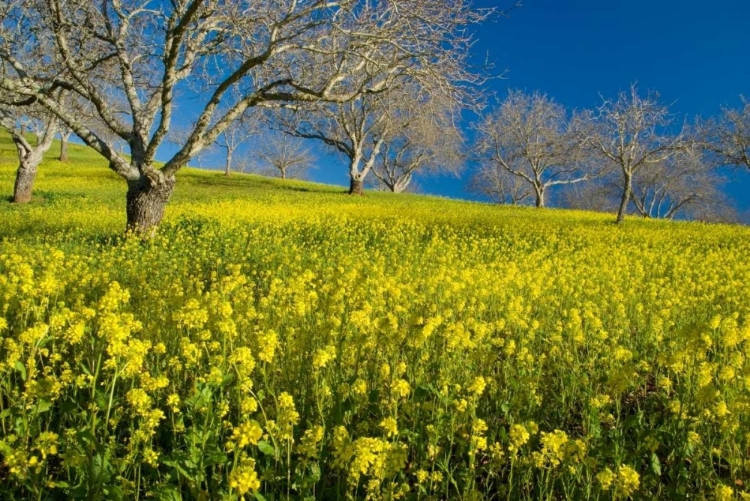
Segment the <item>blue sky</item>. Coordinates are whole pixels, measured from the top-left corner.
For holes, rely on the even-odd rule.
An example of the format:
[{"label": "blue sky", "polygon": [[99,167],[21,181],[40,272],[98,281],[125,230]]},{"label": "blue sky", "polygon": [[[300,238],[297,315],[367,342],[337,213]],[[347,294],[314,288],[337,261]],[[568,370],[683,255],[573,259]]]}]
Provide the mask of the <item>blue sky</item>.
[{"label": "blue sky", "polygon": [[[707,117],[718,113],[721,105],[739,106],[741,93],[750,97],[750,28],[746,25],[750,15],[750,1],[738,0],[566,0],[522,0],[523,6],[512,11],[509,16],[480,27],[477,31],[478,40],[474,48],[477,61],[493,60],[498,73],[505,70],[505,78],[492,81],[490,89],[501,100],[509,88],[542,91],[570,109],[592,108],[600,102],[600,95],[612,96],[636,81],[641,90],[656,90],[677,116],[691,120],[698,114]],[[444,178],[418,179],[421,191],[442,196],[473,198],[465,189],[466,179]],[[322,157],[313,176],[318,181],[348,185],[346,165],[338,157]],[[729,190],[743,210],[750,206],[750,175],[742,171]],[[513,0],[475,0],[480,7],[507,7]]]},{"label": "blue sky", "polygon": [[[750,3],[742,0],[715,0],[711,2],[691,0],[523,0],[523,6],[510,12],[510,16],[479,28],[475,50],[479,56],[489,55],[499,70],[506,69],[505,79],[493,82],[492,89],[501,99],[509,88],[542,91],[570,109],[591,108],[600,102],[600,95],[612,96],[637,81],[640,90],[657,90],[678,117],[712,116],[718,113],[721,105],[739,106],[741,93],[750,97],[750,29],[747,24],[750,14]],[[448,196],[471,197],[464,191],[464,182],[449,179],[421,180],[422,191]],[[743,210],[750,206],[750,176],[741,171],[728,190]],[[478,6],[503,6],[498,1],[480,0]]]}]

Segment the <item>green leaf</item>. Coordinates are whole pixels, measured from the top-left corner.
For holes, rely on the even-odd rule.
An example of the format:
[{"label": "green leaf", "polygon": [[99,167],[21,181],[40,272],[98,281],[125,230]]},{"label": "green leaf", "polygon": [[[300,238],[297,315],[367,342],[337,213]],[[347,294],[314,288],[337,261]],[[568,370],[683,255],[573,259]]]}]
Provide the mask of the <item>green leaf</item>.
[{"label": "green leaf", "polygon": [[108,406],[108,401],[109,395],[103,391],[98,389],[95,393],[95,402],[97,406],[100,410],[106,410]]},{"label": "green leaf", "polygon": [[161,462],[166,465],[176,469],[178,473],[187,479],[192,480],[195,476],[195,465],[187,454],[183,453],[176,453],[162,458]]},{"label": "green leaf", "polygon": [[662,474],[660,461],[658,457],[655,453],[651,453],[651,466],[654,473],[659,476]]},{"label": "green leaf", "polygon": [[36,409],[36,413],[39,414],[43,413],[47,411],[52,407],[52,402],[48,399],[42,398],[37,402]]},{"label": "green leaf", "polygon": [[27,378],[27,374],[25,365],[20,361],[16,361],[14,367],[17,371],[21,373],[21,377],[24,382]]},{"label": "green leaf", "polygon": [[266,455],[271,456],[275,456],[276,452],[273,446],[266,441],[259,441],[258,443],[258,447],[261,452]]},{"label": "green leaf", "polygon": [[638,429],[640,422],[640,416],[637,414],[628,417],[623,421],[622,428],[623,430],[634,429]]},{"label": "green leaf", "polygon": [[505,427],[500,426],[498,434],[502,442],[506,444],[510,441],[509,440],[508,434],[505,428]]},{"label": "green leaf", "polygon": [[202,452],[202,462],[204,467],[206,467],[223,464],[227,462],[227,455],[214,443],[208,443],[203,447]]},{"label": "green leaf", "polygon": [[266,500],[263,495],[259,494],[261,493],[256,492],[254,495],[256,500],[259,501],[266,501]]},{"label": "green leaf", "polygon": [[155,499],[159,501],[180,501],[182,498],[179,490],[174,486],[164,485],[155,490],[153,494]]}]

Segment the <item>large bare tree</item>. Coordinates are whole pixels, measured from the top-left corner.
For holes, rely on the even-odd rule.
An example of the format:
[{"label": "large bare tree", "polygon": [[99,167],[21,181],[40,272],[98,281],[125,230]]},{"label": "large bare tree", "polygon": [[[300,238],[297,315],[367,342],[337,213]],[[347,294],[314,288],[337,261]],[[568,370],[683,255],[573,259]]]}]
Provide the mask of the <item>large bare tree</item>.
[{"label": "large bare tree", "polygon": [[620,92],[615,100],[605,99],[595,112],[583,112],[574,119],[578,131],[583,135],[591,151],[606,165],[620,173],[620,202],[617,214],[617,224],[622,223],[633,194],[633,181],[635,176],[645,169],[663,165],[670,162],[670,158],[686,147],[683,131],[670,135],[666,129],[672,124],[673,118],[669,111],[669,107],[660,103],[657,93],[649,93],[644,97],[639,94],[637,87],[634,83],[628,91]]},{"label": "large bare tree", "polygon": [[[565,108],[544,94],[537,92],[530,94],[511,89],[506,99],[499,104],[498,108],[481,119],[477,126],[477,154],[483,166],[482,171],[494,169],[502,170],[528,183],[534,194],[536,207],[544,207],[547,190],[553,186],[574,184],[590,179],[593,174],[587,168],[590,164],[584,161],[579,136],[570,131]],[[489,175],[485,173],[474,179],[476,183],[484,179],[490,182],[501,180],[505,176]]]},{"label": "large bare tree", "polygon": [[[365,95],[381,93],[405,78],[428,82],[445,93],[457,92],[476,77],[467,70],[467,59],[472,40],[465,27],[485,18],[490,12],[474,10],[469,0],[395,0],[383,1],[361,0],[170,0],[4,0],[0,6],[0,88],[22,96],[24,105],[33,102],[57,117],[89,146],[108,160],[109,167],[127,182],[127,225],[130,230],[147,231],[159,224],[179,173],[191,158],[212,143],[251,107],[296,102],[350,103]],[[190,105],[181,107],[181,122],[192,124],[186,139],[162,167],[155,166],[155,158],[172,125],[179,102],[189,98]],[[67,89],[89,104],[110,135],[94,130],[80,119],[75,109],[52,98],[59,88]],[[29,64],[29,53],[41,54],[51,65],[44,72]],[[128,156],[117,151],[113,143],[119,139],[126,143]]]},{"label": "large bare tree", "polygon": [[[0,127],[9,133],[17,152],[19,164],[16,174],[12,199],[14,203],[27,203],[31,201],[34,182],[37,174],[38,165],[42,162],[44,154],[49,150],[59,129],[58,119],[37,106],[29,106],[21,108],[11,105],[3,104],[0,98]],[[35,135],[35,141],[29,141],[29,133]]]}]

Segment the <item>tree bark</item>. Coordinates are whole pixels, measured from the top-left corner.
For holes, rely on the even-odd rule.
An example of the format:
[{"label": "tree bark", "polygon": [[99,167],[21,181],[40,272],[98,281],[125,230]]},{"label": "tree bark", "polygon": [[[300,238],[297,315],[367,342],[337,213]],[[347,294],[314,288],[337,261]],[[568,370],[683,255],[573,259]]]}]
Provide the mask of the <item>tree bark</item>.
[{"label": "tree bark", "polygon": [[349,195],[363,195],[364,189],[364,180],[353,176],[350,179],[350,184]]},{"label": "tree bark", "polygon": [[60,154],[58,159],[60,162],[64,162],[68,161],[68,137],[63,135],[62,137],[61,135],[60,146]]},{"label": "tree bark", "polygon": [[225,174],[227,177],[231,175],[231,171],[232,159],[233,155],[231,151],[232,150],[228,150],[226,157]]},{"label": "tree bark", "polygon": [[536,197],[535,204],[537,208],[541,208],[545,207],[544,194],[545,196],[544,190],[543,188],[535,186],[535,195]]},{"label": "tree bark", "polygon": [[147,235],[153,233],[163,218],[165,208],[171,196],[176,182],[174,177],[169,178],[156,176],[142,175],[138,180],[128,183],[127,202],[126,210],[127,216],[127,231]]},{"label": "tree bark", "polygon": [[412,177],[411,171],[398,178],[392,186],[389,186],[392,192],[397,193],[402,193],[407,189],[410,184]]},{"label": "tree bark", "polygon": [[13,202],[20,204],[31,202],[33,185],[37,172],[37,166],[32,163],[34,162],[22,162],[17,171],[14,189]]},{"label": "tree bark", "polygon": [[626,173],[622,197],[617,216],[617,224],[622,224],[624,220],[626,209],[631,197],[632,191],[632,176],[627,174]]}]

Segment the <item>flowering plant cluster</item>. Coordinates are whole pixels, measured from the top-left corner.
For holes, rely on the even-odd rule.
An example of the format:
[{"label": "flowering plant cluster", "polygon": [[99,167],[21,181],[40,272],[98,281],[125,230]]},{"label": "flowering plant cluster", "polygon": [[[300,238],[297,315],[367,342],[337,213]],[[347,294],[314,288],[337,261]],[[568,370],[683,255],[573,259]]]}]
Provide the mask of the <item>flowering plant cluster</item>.
[{"label": "flowering plant cluster", "polygon": [[[24,208],[0,207],[0,320],[0,498],[5,499],[658,499],[749,499],[750,470],[750,231],[740,227],[635,221],[620,229],[608,224],[606,216],[571,212],[544,212],[380,195],[354,201],[324,190],[304,192],[261,186],[261,181],[243,177],[224,192],[211,188],[212,174],[187,172],[175,205],[161,230],[150,240],[118,236],[120,212],[107,210],[110,180],[87,177],[86,170],[58,166],[40,174],[39,189],[58,194]],[[7,188],[11,166],[0,163],[0,188]],[[64,182],[79,177],[77,197]]]}]

